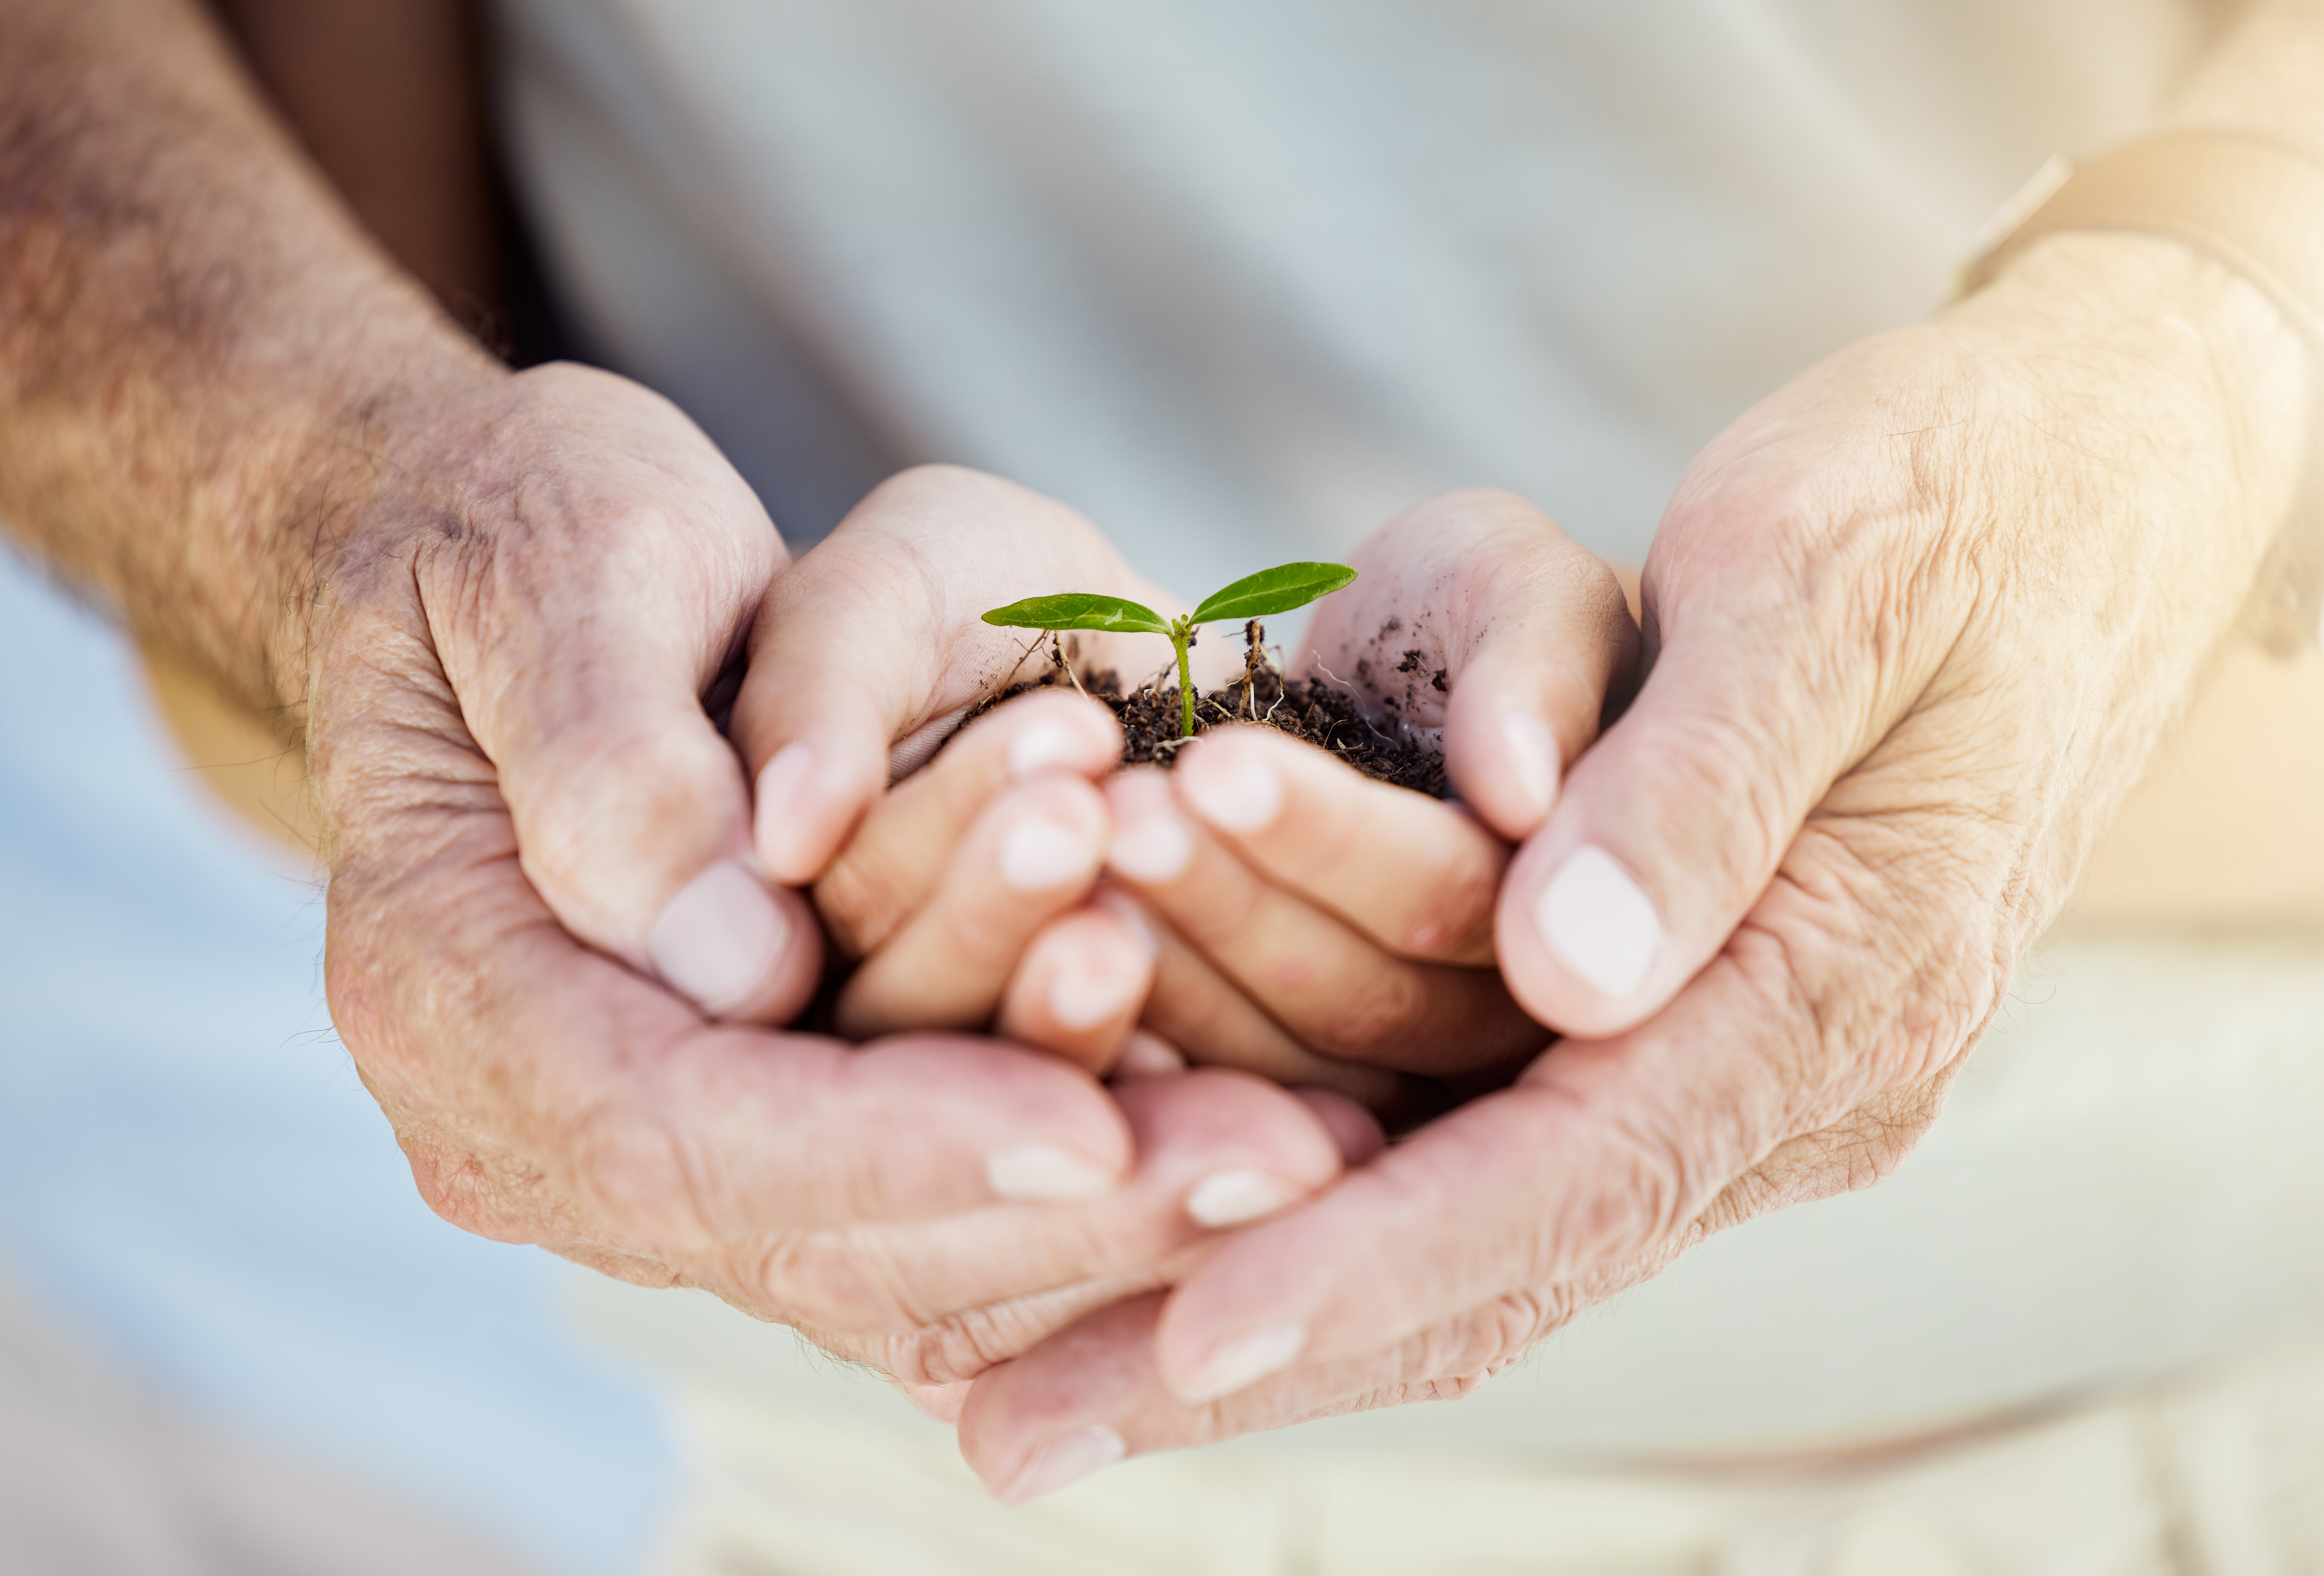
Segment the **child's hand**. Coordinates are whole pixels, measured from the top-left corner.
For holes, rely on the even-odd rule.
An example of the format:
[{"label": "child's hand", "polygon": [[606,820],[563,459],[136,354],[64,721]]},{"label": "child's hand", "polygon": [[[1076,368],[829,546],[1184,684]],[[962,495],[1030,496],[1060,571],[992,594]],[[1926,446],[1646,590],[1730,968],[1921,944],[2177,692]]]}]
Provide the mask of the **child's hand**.
[{"label": "child's hand", "polygon": [[[1065,689],[1030,693],[978,720],[929,760],[977,703],[1050,666],[1048,639],[983,624],[981,612],[1033,592],[1088,585],[1160,600],[1084,519],[1049,500],[976,473],[940,467],[906,473],[878,489],[773,587],[753,632],[750,668],[732,725],[757,785],[755,844],[771,876],[788,885],[816,884],[818,906],[841,954],[858,963],[835,1001],[836,1027],[854,1039],[907,1028],[980,1028],[990,1025],[1103,1071],[1116,1059],[1147,991],[1152,951],[1138,921],[1084,902],[1105,853],[1111,825],[1097,783],[1118,764],[1121,733],[1106,706]],[[1167,643],[1147,636],[1081,636],[1097,663],[1143,672],[1167,658]]]},{"label": "child's hand", "polygon": [[[887,486],[779,582],[761,626],[734,733],[761,777],[760,849],[779,880],[814,872],[835,826],[846,841],[821,869],[816,899],[841,953],[863,959],[836,1002],[843,1033],[987,1025],[1106,1072],[1117,1064],[1140,1016],[1188,1058],[1336,1090],[1379,1108],[1410,1104],[1419,1091],[1398,1069],[1452,1078],[1519,1063],[1547,1039],[1509,1000],[1490,967],[1490,902],[1506,854],[1499,840],[1456,808],[1365,779],[1306,746],[1268,733],[1215,734],[1188,750],[1176,796],[1158,771],[1127,772],[1097,788],[1119,756],[1120,734],[1108,710],[1061,688],[1028,694],[977,720],[922,770],[879,794],[890,742],[902,767],[926,756],[972,703],[1043,665],[1023,636],[982,624],[982,608],[1060,588],[1151,595],[1087,524],[1058,506],[985,477],[918,472]],[[1600,569],[1533,515],[1444,537],[1394,527],[1367,549],[1383,596],[1404,596],[1416,628],[1428,612],[1411,594],[1472,541],[1564,595]],[[1162,666],[1167,649],[1151,637],[1105,637],[1093,663],[1137,675]],[[1261,825],[1231,800],[1255,770],[1277,782],[1277,816]],[[1236,655],[1219,641],[1196,652],[1230,669]],[[853,766],[854,802],[832,788]],[[1458,652],[1472,659],[1493,643],[1469,637]],[[1111,845],[1116,879],[1097,880]],[[1144,1039],[1144,1060],[1169,1054]]]},{"label": "child's hand", "polygon": [[1632,683],[1639,641],[1614,575],[1536,509],[1509,494],[1473,492],[1442,497],[1395,521],[1352,555],[1360,579],[1325,601],[1292,669],[1352,683],[1416,729],[1441,733],[1458,806],[1377,782],[1282,734],[1253,727],[1211,732],[1185,749],[1173,773],[1126,772],[1108,786],[1115,826],[1111,869],[1165,922],[1148,1028],[1286,1082],[1348,1083],[1320,1058],[1430,1074],[1462,1090],[1521,1067],[1550,1037],[1511,1000],[1494,967],[1492,914],[1508,846],[1546,817],[1562,767],[1593,742],[1610,690]]}]

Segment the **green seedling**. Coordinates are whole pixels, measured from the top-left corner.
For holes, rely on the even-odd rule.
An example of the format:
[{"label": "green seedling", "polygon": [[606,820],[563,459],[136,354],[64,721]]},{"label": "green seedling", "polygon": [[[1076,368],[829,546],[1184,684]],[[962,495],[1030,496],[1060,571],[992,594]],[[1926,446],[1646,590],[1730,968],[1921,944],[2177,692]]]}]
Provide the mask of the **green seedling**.
[{"label": "green seedling", "polygon": [[1243,621],[1288,613],[1346,585],[1358,577],[1354,568],[1330,563],[1296,562],[1264,570],[1237,581],[1207,597],[1191,614],[1169,620],[1143,605],[1125,599],[1090,594],[1072,593],[1028,598],[982,614],[987,624],[1057,631],[1084,630],[1156,633],[1167,637],[1174,645],[1182,697],[1181,739],[1191,737],[1194,729],[1194,697],[1188,657],[1195,629],[1204,623],[1224,620]]}]

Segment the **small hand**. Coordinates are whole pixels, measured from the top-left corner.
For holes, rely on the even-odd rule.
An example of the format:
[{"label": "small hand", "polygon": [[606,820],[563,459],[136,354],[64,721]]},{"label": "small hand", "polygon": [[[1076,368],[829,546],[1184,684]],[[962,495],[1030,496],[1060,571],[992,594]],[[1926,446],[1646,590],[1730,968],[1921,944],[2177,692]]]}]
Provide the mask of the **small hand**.
[{"label": "small hand", "polygon": [[[1362,704],[1427,738],[1442,732],[1457,806],[1370,779],[1314,748],[1260,727],[1217,728],[1185,748],[1172,774],[1129,773],[1113,784],[1115,873],[1167,922],[1157,990],[1146,1021],[1164,1037],[1238,1046],[1237,1063],[1288,1081],[1314,1081],[1335,1062],[1420,1074],[1467,1090],[1503,1082],[1546,1043],[1549,1034],[1516,1005],[1494,968],[1493,911],[1512,842],[1537,825],[1554,795],[1561,760],[1578,756],[1595,736],[1609,688],[1628,682],[1637,639],[1614,576],[1539,512],[1507,493],[1457,493],[1406,514],[1358,548],[1356,584],[1325,600],[1292,673],[1355,680]],[[1473,726],[1444,728],[1446,718],[1477,718]]]},{"label": "small hand", "polygon": [[[1261,729],[1215,730],[1183,751],[1175,791],[1156,770],[1120,773],[1098,799],[1089,786],[1119,755],[1120,734],[1105,709],[1061,689],[1021,696],[968,727],[931,763],[876,800],[816,885],[817,899],[843,954],[864,958],[838,1001],[843,1031],[982,1025],[997,1010],[1009,1031],[1107,1070],[1138,1019],[1194,1061],[1248,1067],[1286,1083],[1335,1090],[1383,1110],[1412,1107],[1420,1093],[1405,1072],[1466,1079],[1519,1065],[1547,1037],[1515,1006],[1491,967],[1490,913],[1506,848],[1459,808],[1366,779],[1313,749]],[[924,742],[1030,657],[1023,635],[982,625],[973,614],[1036,589],[1139,585],[1078,516],[991,479],[938,470],[890,483],[778,585],[736,716],[737,733],[762,770],[761,842],[770,869],[811,870],[827,837],[803,839],[801,827],[843,823],[893,739]],[[1419,616],[1417,587],[1489,543],[1507,559],[1499,572],[1561,585],[1506,638],[1483,638],[1462,624],[1454,664],[1522,665],[1515,633],[1559,656],[1573,696],[1559,723],[1574,750],[1591,736],[1628,621],[1611,577],[1536,513],[1500,499],[1505,517],[1417,517],[1372,550],[1382,577],[1375,604],[1400,599]],[[1157,640],[1103,636],[1089,666],[1144,672],[1167,657]],[[837,760],[854,760],[854,795],[830,789]],[[856,656],[843,664],[815,659],[844,639]]]}]

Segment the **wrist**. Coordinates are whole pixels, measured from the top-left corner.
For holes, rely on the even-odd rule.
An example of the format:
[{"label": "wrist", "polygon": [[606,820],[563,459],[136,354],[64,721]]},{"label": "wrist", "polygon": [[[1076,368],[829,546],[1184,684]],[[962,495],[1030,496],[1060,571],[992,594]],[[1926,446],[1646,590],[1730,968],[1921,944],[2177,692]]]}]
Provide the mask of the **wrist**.
[{"label": "wrist", "polygon": [[275,445],[249,486],[248,518],[260,522],[246,552],[272,617],[250,663],[280,732],[294,739],[301,733],[322,620],[357,585],[393,572],[401,546],[418,531],[456,530],[460,488],[456,478],[470,455],[487,439],[503,392],[517,375],[447,328],[441,336],[348,357],[349,363],[385,370],[319,390],[305,429]]},{"label": "wrist", "polygon": [[2239,567],[2246,585],[2292,514],[2319,413],[2313,355],[2300,333],[2265,293],[2226,266],[2174,239],[2135,232],[2052,234],[2018,257],[1987,287],[1948,309],[1940,322],[1973,335],[1995,334],[2043,398],[2072,402],[2102,416],[2122,443],[2095,457],[2116,472],[2113,483],[2136,490],[2144,474],[2181,484],[2191,472],[2206,477],[2204,517],[2185,522],[2230,551],[2217,555],[2223,570]]}]

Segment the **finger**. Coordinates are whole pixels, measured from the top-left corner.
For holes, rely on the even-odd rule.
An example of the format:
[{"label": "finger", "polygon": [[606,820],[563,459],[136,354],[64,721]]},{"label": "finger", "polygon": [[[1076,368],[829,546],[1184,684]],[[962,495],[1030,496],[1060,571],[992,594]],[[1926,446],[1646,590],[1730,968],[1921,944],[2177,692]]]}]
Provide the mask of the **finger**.
[{"label": "finger", "polygon": [[[1151,595],[1088,522],[1062,505],[1010,483],[951,465],[908,470],[877,487],[839,528],[773,585],[752,634],[750,666],[733,713],[733,732],[754,785],[756,847],[776,881],[802,886],[821,874],[890,779],[908,776],[978,700],[1004,690],[1019,670],[1038,671],[1047,640],[982,623],[981,611],[1026,595],[1099,584],[1114,594]],[[1146,671],[1167,659],[1167,644],[1151,636],[1098,636],[1082,642],[1100,661]]]},{"label": "finger", "polygon": [[[1988,1017],[2003,986],[1999,970],[1964,999],[1955,945],[1905,945],[1864,934],[1886,905],[1866,900],[1864,862],[1821,843],[1809,846],[1714,963],[1652,1023],[1617,1040],[1560,1042],[1511,1089],[1455,1110],[1381,1155],[1292,1222],[1272,1224],[1229,1244],[1178,1293],[1164,1320],[1158,1361],[1174,1391],[1193,1401],[1227,1394],[1294,1360],[1330,1361],[1374,1350],[1530,1286],[1596,1285],[1645,1273],[1691,1243],[1728,1186],[1797,1136],[1824,1129],[1888,1090],[1924,1084]],[[1868,1184],[1897,1161],[1911,1139],[1902,1134],[1887,1146],[1858,1144],[1818,1179],[1824,1189]],[[1906,871],[1891,871],[1898,883],[1936,884]]]},{"label": "finger", "polygon": [[1333,1091],[1312,1086],[1293,1087],[1292,1093],[1312,1111],[1334,1139],[1344,1165],[1351,1167],[1366,1164],[1386,1147],[1386,1138],[1379,1120],[1363,1105]]},{"label": "finger", "polygon": [[1213,728],[1181,751],[1170,775],[1179,803],[1275,885],[1327,908],[1388,952],[1400,956],[1460,964],[1491,963],[1493,906],[1509,853],[1498,838],[1452,805],[1367,778],[1311,746],[1261,727]]},{"label": "finger", "polygon": [[[1140,1028],[1131,1030],[1111,1071],[1111,1078],[1117,1083],[1151,1078],[1177,1076],[1187,1071],[1189,1064],[1184,1054],[1162,1036]],[[1148,934],[1154,935],[1149,925]]]},{"label": "finger", "polygon": [[669,994],[572,940],[519,869],[513,827],[496,799],[493,770],[429,692],[384,672],[343,678],[342,690],[370,725],[335,732],[318,781],[338,834],[325,968],[335,1021],[406,1146],[423,1194],[455,1223],[499,1238],[603,1249],[661,1263],[752,1233],[951,1213],[1010,1200],[1098,1196],[1130,1170],[1130,1138],[1114,1101],[1086,1075],[1054,1059],[984,1041],[927,1037],[853,1050],[834,1040],[706,1026]]},{"label": "finger", "polygon": [[815,889],[816,905],[844,954],[861,958],[882,944],[899,923],[930,897],[974,819],[1007,787],[1054,770],[1096,779],[1118,764],[1122,748],[1120,728],[1108,707],[1068,691],[1039,690],[1022,695],[964,727],[928,764],[879,797]]},{"label": "finger", "polygon": [[[770,1260],[767,1293],[777,1304],[800,1310],[808,1323],[891,1335],[867,1350],[867,1358],[898,1378],[940,1383],[969,1378],[1102,1304],[1166,1282],[1178,1256],[1201,1249],[1216,1233],[1293,1209],[1329,1186],[1341,1174],[1340,1156],[1330,1136],[1303,1102],[1259,1079],[1212,1069],[1125,1087],[1119,1094],[1140,1157],[1136,1174],[1108,1197],[1040,1212],[1012,1209],[832,1235]],[[890,1267],[887,1274],[848,1272],[869,1258]]]},{"label": "finger", "polygon": [[1619,696],[1631,681],[1640,642],[1617,579],[1606,565],[1567,538],[1546,514],[1514,494],[1480,488],[1444,494],[1410,510],[1362,545],[1351,559],[1360,578],[1323,604],[1313,642],[1333,672],[1356,676],[1408,725],[1442,729],[1447,776],[1462,799],[1495,832],[1514,842],[1536,831],[1554,804],[1562,770],[1591,745],[1610,692]]},{"label": "finger", "polygon": [[1489,1377],[1507,1321],[1475,1314],[1400,1343],[1397,1350],[1332,1364],[1306,1365],[1219,1401],[1190,1405],[1164,1385],[1152,1358],[1163,1295],[1151,1294],[1095,1312],[1006,1365],[996,1368],[947,1400],[964,1460],[999,1499],[1019,1506],[1128,1458],[1204,1444],[1324,1416],[1470,1394]]},{"label": "finger", "polygon": [[437,653],[468,731],[494,765],[528,877],[570,933],[679,991],[711,1016],[772,1022],[794,1014],[815,988],[820,944],[804,905],[770,890],[752,866],[745,785],[736,758],[705,712],[700,698],[737,647],[767,583],[784,560],[779,539],[752,492],[677,410],[632,390],[622,408],[667,426],[651,475],[621,461],[637,444],[632,431],[591,465],[577,465],[527,499],[528,519],[587,545],[615,521],[633,548],[617,555],[573,553],[549,576],[511,557],[483,566],[451,549],[416,563]]},{"label": "finger", "polygon": [[835,1021],[842,1034],[861,1039],[905,1028],[978,1028],[991,1020],[1010,975],[1042,926],[1076,903],[1096,878],[1111,829],[1104,799],[1092,784],[1062,773],[1049,773],[1014,788],[989,805],[967,833],[935,894],[851,975],[836,1003]]},{"label": "finger", "polygon": [[1569,773],[1554,814],[1513,860],[1499,898],[1497,932],[1505,977],[1531,1013],[1565,1033],[1593,1037],[1618,1033],[1648,1018],[1704,967],[1761,897],[1811,811],[1852,763],[1874,748],[1940,653],[1914,650],[1855,658],[1860,613],[1815,606],[1785,577],[1764,607],[1736,596],[1729,605],[1663,604],[1664,647],[1637,702]]},{"label": "finger", "polygon": [[[1414,1072],[1462,1071],[1528,1055],[1548,1037],[1512,1002],[1500,981],[1489,971],[1416,963],[1390,954],[1342,921],[1262,879],[1204,826],[1180,813],[1162,772],[1123,772],[1106,785],[1118,829],[1108,867],[1223,976],[1259,1005],[1301,1045],[1327,1057],[1389,1062]],[[1199,1060],[1201,1042],[1156,1026]]]},{"label": "finger", "polygon": [[1153,979],[1158,941],[1152,927],[1127,896],[1101,889],[1092,903],[1049,922],[1035,936],[1008,982],[995,1028],[1003,1037],[1059,1055],[1102,1076],[1115,1067],[1135,1028]]},{"label": "finger", "polygon": [[1288,1088],[1312,1087],[1330,1091],[1394,1120],[1425,1108],[1430,1101],[1419,1081],[1391,1070],[1321,1055],[1303,1046],[1167,926],[1157,924],[1155,978],[1143,1012],[1142,1026],[1185,1064],[1229,1068],[1250,1073]]}]

